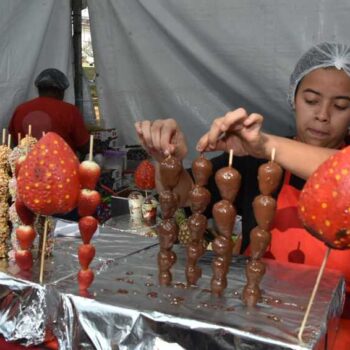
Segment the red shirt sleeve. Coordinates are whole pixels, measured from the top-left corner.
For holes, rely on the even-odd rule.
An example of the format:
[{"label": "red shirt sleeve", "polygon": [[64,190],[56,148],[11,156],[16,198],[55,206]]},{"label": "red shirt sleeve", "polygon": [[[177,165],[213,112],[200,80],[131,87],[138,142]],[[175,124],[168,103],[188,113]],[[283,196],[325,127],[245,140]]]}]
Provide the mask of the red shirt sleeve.
[{"label": "red shirt sleeve", "polygon": [[74,106],[73,107],[73,122],[74,124],[72,128],[72,136],[71,134],[72,141],[76,149],[84,145],[89,142],[89,141],[90,136],[84,122],[83,118],[78,108]]}]

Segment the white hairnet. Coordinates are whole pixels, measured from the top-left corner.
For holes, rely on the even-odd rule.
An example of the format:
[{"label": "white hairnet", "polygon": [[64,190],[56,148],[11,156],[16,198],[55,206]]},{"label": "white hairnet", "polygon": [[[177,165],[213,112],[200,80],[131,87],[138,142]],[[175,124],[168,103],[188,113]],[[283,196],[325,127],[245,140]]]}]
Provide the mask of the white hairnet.
[{"label": "white hairnet", "polygon": [[49,68],[44,70],[39,74],[35,80],[35,86],[38,88],[55,88],[61,90],[66,90],[69,86],[69,82],[67,78],[64,73],[63,73],[57,69],[53,68]]},{"label": "white hairnet", "polygon": [[338,69],[343,69],[350,77],[350,46],[342,44],[324,42],[313,47],[306,52],[298,61],[290,78],[290,81],[288,93],[288,101],[292,108],[294,108],[295,96],[296,90],[301,80],[309,73],[317,68],[334,67]]}]

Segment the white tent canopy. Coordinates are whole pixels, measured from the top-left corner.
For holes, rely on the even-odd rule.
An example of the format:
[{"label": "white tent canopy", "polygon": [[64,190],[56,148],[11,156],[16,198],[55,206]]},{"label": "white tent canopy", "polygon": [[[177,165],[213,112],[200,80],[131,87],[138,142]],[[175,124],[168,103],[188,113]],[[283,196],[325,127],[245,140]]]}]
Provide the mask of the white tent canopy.
[{"label": "white tent canopy", "polygon": [[[97,75],[98,90],[102,115],[107,127],[116,127],[120,132],[121,144],[137,142],[133,127],[134,122],[141,119],[176,118],[185,131],[193,154],[194,146],[200,135],[206,131],[213,118],[237,107],[244,106],[248,111],[262,113],[266,118],[265,128],[273,133],[293,135],[293,118],[286,101],[286,94],[289,76],[299,56],[312,45],[324,41],[335,41],[350,44],[350,2],[346,0],[296,0],[292,1],[278,0],[194,0],[88,0]],[[3,34],[0,38],[1,55],[0,60],[1,73],[0,86],[2,101],[0,105],[1,127],[5,127],[16,105],[35,95],[33,81],[38,72],[47,67],[56,67],[71,76],[72,66],[70,12],[70,0],[2,0],[0,4],[0,23]],[[72,95],[70,91],[67,100],[72,102]]]}]

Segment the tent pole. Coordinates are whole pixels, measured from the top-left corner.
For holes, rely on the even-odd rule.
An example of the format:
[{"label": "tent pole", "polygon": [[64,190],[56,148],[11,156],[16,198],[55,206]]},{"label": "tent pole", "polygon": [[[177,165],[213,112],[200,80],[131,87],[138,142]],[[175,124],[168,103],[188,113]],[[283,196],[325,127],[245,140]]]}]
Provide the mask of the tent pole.
[{"label": "tent pole", "polygon": [[83,77],[82,62],[82,40],[81,36],[82,30],[82,21],[81,17],[82,5],[82,0],[72,0],[72,9],[73,31],[73,40],[74,62],[74,84],[75,100],[75,104],[82,113],[83,111],[83,100],[82,81]]}]

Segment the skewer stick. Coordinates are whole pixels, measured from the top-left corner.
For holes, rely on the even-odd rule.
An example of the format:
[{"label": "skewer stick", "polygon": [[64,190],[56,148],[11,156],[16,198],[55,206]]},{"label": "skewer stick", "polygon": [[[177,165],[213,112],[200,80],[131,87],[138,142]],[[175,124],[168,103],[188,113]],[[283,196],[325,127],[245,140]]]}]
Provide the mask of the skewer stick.
[{"label": "skewer stick", "polygon": [[42,137],[43,137],[47,134],[46,133],[44,130],[42,133]]},{"label": "skewer stick", "polygon": [[3,128],[2,133],[2,144],[5,144],[6,140],[6,130],[7,129]]},{"label": "skewer stick", "polygon": [[28,129],[28,135],[31,136],[32,132],[32,126],[33,125],[29,124]]},{"label": "skewer stick", "polygon": [[18,145],[20,145],[21,137],[21,133],[19,133],[17,134],[18,140]]},{"label": "skewer stick", "polygon": [[44,267],[45,257],[46,245],[48,226],[48,219],[46,216],[45,220],[43,238],[42,248],[41,253],[40,270],[39,281],[41,285],[43,282],[43,277]]},{"label": "skewer stick", "polygon": [[271,156],[271,160],[273,163],[275,159],[276,149],[275,148],[272,148]]},{"label": "skewer stick", "polygon": [[230,149],[229,154],[229,167],[232,167],[233,157],[233,149]]},{"label": "skewer stick", "polygon": [[312,293],[310,297],[304,317],[298,334],[298,338],[301,343],[303,342],[302,337],[305,326],[315,297],[319,286],[320,282],[322,276],[329,256],[331,250],[332,249],[328,247],[321,265]]},{"label": "skewer stick", "polygon": [[11,134],[8,134],[8,143],[7,141],[8,148],[11,148]]},{"label": "skewer stick", "polygon": [[89,156],[89,161],[92,161],[93,155],[93,150],[94,136],[92,135],[90,135],[90,141]]}]

